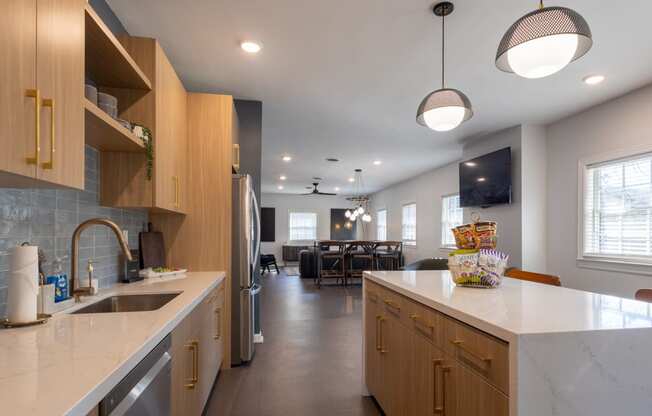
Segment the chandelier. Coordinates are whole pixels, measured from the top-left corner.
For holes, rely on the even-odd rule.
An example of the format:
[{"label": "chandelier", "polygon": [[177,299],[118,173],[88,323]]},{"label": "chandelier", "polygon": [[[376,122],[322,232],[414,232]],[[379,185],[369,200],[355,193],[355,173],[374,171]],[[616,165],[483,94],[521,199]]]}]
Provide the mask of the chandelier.
[{"label": "chandelier", "polygon": [[357,221],[359,217],[363,222],[368,223],[373,221],[368,209],[369,199],[368,195],[364,195],[364,185],[362,175],[362,169],[356,169],[354,177],[354,196],[346,198],[353,203],[353,209],[347,209],[344,216],[352,222]]}]

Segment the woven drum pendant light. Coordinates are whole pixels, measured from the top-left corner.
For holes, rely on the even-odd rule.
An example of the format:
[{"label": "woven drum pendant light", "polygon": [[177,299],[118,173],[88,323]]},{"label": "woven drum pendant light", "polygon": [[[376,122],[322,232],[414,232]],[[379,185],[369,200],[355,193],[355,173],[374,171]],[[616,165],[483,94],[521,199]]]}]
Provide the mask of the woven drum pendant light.
[{"label": "woven drum pendant light", "polygon": [[515,73],[521,77],[533,79],[549,76],[559,71],[588,52],[593,44],[591,31],[587,22],[580,14],[568,8],[562,7],[544,7],[542,0],[539,9],[523,16],[510,27],[501,40],[496,56],[496,66],[501,70],[506,72]]},{"label": "woven drum pendant light", "polygon": [[440,2],[434,6],[433,10],[434,14],[442,18],[442,52],[441,89],[432,92],[425,97],[419,106],[416,119],[417,123],[439,132],[450,131],[457,127],[462,123],[470,119],[473,115],[471,103],[467,96],[459,90],[449,88],[445,88],[445,17],[451,14],[454,9],[454,5],[449,2]]}]

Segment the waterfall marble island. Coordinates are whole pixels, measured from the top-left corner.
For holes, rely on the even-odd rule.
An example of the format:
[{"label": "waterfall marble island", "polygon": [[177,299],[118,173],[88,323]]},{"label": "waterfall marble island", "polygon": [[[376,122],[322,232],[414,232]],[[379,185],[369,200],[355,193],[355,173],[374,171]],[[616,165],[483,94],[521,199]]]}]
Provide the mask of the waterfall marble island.
[{"label": "waterfall marble island", "polygon": [[455,286],[448,271],[410,271],[394,272],[372,271],[364,274],[364,385],[388,415],[425,414],[503,416],[595,416],[621,414],[629,416],[649,415],[652,408],[652,361],[648,357],[652,347],[652,318],[649,304],[632,300],[506,278],[497,289],[478,289]]}]

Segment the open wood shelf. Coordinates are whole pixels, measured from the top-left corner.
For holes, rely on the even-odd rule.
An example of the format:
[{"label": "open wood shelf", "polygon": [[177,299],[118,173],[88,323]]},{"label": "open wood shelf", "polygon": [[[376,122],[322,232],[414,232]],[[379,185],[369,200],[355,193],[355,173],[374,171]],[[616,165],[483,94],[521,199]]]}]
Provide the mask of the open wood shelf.
[{"label": "open wood shelf", "polygon": [[85,118],[85,138],[86,144],[101,151],[116,152],[129,152],[134,153],[145,152],[145,148],[142,140],[107,114],[88,99],[84,98]]},{"label": "open wood shelf", "polygon": [[98,85],[104,87],[135,89],[147,91],[151,90],[151,82],[115,36],[96,13],[91,6],[87,5],[85,10],[86,56],[86,70],[90,78]]}]

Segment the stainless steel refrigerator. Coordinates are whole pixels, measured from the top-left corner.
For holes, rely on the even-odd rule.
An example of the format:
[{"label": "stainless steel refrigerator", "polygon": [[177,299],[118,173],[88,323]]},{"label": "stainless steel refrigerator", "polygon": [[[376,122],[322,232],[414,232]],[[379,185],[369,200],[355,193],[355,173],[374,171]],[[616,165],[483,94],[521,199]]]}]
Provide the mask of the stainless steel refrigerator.
[{"label": "stainless steel refrigerator", "polygon": [[248,175],[233,175],[232,214],[233,218],[232,229],[232,273],[230,277],[232,281],[231,287],[232,305],[232,335],[231,339],[232,355],[232,365],[238,365],[250,361],[254,354],[255,317],[256,313],[255,308],[260,304],[257,298],[260,294],[261,287],[254,277],[260,250],[260,215],[258,203],[252,185],[252,178]]}]

